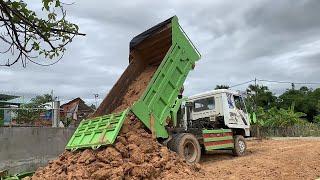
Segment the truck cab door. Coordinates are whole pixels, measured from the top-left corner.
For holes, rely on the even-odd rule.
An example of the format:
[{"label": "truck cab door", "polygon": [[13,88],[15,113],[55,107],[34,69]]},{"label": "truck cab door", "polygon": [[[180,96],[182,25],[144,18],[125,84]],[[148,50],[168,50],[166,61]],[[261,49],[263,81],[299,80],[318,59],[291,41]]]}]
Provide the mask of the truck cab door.
[{"label": "truck cab door", "polygon": [[229,124],[237,124],[237,117],[236,119],[237,114],[236,113],[234,100],[233,95],[229,93],[226,93],[226,100],[224,106],[224,117],[226,125]]},{"label": "truck cab door", "polygon": [[241,97],[230,93],[226,93],[225,95],[224,108],[224,113],[225,125],[230,126],[234,128],[244,128],[249,126],[248,116],[246,113],[243,101]]},{"label": "truck cab door", "polygon": [[245,124],[243,125],[249,126],[249,118],[246,110],[244,101],[242,97],[243,96],[233,95],[234,102],[235,106],[236,115],[237,121],[241,124]]}]

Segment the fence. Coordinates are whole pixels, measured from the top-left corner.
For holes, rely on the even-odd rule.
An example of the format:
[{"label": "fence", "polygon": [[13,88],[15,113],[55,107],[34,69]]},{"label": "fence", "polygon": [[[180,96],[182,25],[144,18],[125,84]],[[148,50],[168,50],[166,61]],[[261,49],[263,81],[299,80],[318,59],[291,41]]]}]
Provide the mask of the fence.
[{"label": "fence", "polygon": [[5,170],[9,170],[9,174],[13,174],[25,171],[33,171],[38,167],[47,164],[49,160],[56,158],[58,155],[64,151],[65,146],[72,135],[75,129],[73,128],[62,128],[40,127],[0,127],[0,171]]},{"label": "fence", "polygon": [[60,106],[59,105],[59,101],[54,101],[55,108],[49,107],[39,107],[33,108],[13,106],[4,107],[0,107],[0,126],[31,126],[62,127],[77,126],[81,120],[86,118],[95,110],[88,106],[81,104],[76,103]]},{"label": "fence", "polygon": [[[311,136],[320,137],[320,125],[310,123],[308,124],[302,125],[298,125],[286,127],[261,127],[259,128],[261,137],[306,137]],[[257,137],[257,127],[255,126],[251,126],[251,136],[256,137]]]},{"label": "fence", "polygon": [[60,111],[59,106],[59,101],[55,101],[51,103],[54,107],[50,106],[50,107],[45,106],[41,107],[21,107],[18,105],[14,105],[2,104],[2,108],[0,105],[0,118],[1,122],[0,125],[5,125],[9,126],[13,125],[34,126],[49,126],[58,127]]}]

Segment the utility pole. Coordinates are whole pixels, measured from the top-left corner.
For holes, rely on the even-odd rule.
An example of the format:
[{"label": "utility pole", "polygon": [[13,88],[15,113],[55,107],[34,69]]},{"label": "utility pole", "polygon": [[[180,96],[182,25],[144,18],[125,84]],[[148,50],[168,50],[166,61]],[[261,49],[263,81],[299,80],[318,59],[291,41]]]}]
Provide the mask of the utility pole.
[{"label": "utility pole", "polygon": [[52,127],[54,127],[55,124],[54,119],[54,105],[53,92],[53,88],[51,91],[51,102],[52,100],[51,105],[51,112],[52,120],[51,118],[52,123]]},{"label": "utility pole", "polygon": [[53,109],[54,107],[53,111],[54,117],[52,126],[55,127],[59,127],[60,119],[60,101],[56,101],[56,99],[53,104],[54,104]]},{"label": "utility pole", "polygon": [[257,84],[257,80],[256,77],[254,81],[255,83],[255,94],[254,107],[255,113],[257,110],[257,95],[258,89]]},{"label": "utility pole", "polygon": [[[257,80],[256,78],[254,79],[255,85],[255,92],[254,105],[255,113],[257,113],[257,99],[258,91]],[[256,126],[257,138],[260,139],[260,132],[259,121],[258,123],[259,119],[257,117],[256,120]]]},{"label": "utility pole", "polygon": [[99,98],[99,94],[94,94],[95,102],[96,109],[98,108],[97,101],[98,96]]}]

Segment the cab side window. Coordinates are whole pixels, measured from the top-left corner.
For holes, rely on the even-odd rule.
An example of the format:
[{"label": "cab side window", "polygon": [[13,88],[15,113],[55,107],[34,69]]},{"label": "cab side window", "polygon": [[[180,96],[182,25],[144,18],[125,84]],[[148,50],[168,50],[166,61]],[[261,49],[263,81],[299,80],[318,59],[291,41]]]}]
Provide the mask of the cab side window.
[{"label": "cab side window", "polygon": [[194,101],[194,112],[198,112],[206,110],[211,110],[215,109],[215,102],[213,97],[209,98],[207,98]]}]

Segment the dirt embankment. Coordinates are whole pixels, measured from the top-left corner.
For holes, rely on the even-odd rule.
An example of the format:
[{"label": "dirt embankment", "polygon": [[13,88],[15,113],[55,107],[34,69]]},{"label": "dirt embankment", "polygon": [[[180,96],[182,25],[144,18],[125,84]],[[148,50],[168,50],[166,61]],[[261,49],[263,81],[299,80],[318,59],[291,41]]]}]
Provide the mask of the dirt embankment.
[{"label": "dirt embankment", "polygon": [[[151,134],[146,131],[142,123],[132,115],[131,117],[126,119],[114,146],[110,146],[96,150],[89,149],[73,152],[66,151],[55,160],[49,163],[46,167],[38,169],[32,178],[36,180],[49,179],[140,179],[144,178],[153,179],[160,179],[187,178],[196,178],[198,173],[200,175],[200,165],[189,166],[178,157],[176,153],[172,152],[152,138]],[[113,111],[118,112],[124,110],[140,97],[154,73],[156,68],[149,67],[131,84],[122,101],[122,104]]]}]

